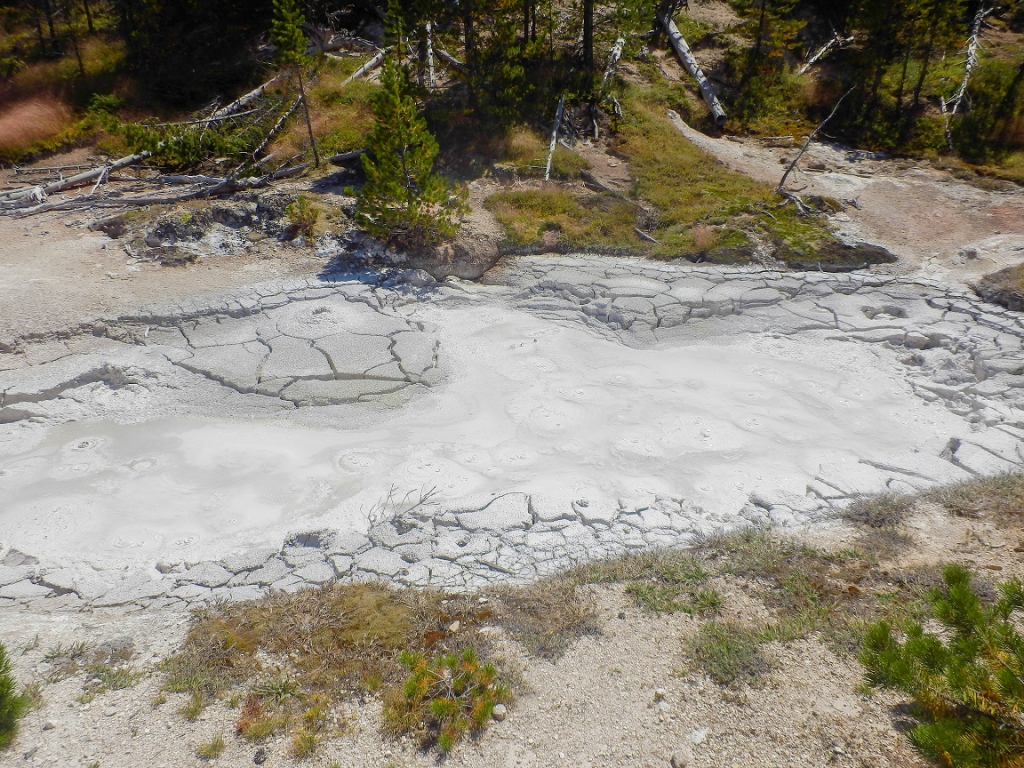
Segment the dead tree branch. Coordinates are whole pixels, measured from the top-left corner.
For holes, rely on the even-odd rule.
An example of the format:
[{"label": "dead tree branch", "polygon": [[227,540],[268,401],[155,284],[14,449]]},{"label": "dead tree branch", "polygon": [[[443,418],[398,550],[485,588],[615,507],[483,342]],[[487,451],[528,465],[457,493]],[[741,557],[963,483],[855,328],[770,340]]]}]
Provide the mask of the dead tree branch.
[{"label": "dead tree branch", "polygon": [[210,116],[211,119],[226,117],[244,109],[250,104],[261,99],[264,95],[267,88],[279,79],[281,74],[275,76],[255,89],[247,93],[224,107],[213,112]]},{"label": "dead tree branch", "polygon": [[796,72],[798,76],[804,74],[816,63],[827,55],[833,50],[838,49],[850,44],[854,41],[854,37],[850,36],[846,38],[842,38],[838,33],[833,30],[833,38],[828,41],[811,56],[807,60]]},{"label": "dead tree branch", "polygon": [[[794,159],[787,168],[777,187],[778,192],[783,193],[784,186],[790,174],[793,171],[813,140],[828,122],[834,117],[843,101],[856,88],[851,88],[838,100],[830,114],[813,130],[806,140]],[[802,206],[801,202],[798,207]]]},{"label": "dead tree branch", "polygon": [[978,9],[972,24],[970,35],[967,41],[967,49],[964,74],[963,80],[954,95],[949,100],[941,100],[940,108],[944,117],[947,144],[950,150],[954,150],[951,128],[952,119],[956,116],[966,95],[971,76],[979,61],[980,37],[983,22],[986,16],[991,13],[991,9],[982,4]]}]

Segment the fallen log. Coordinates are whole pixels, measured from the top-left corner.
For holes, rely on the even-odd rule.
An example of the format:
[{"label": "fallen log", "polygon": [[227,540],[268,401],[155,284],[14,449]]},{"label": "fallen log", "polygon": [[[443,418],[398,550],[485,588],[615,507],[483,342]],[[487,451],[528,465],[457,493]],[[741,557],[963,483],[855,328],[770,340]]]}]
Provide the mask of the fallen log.
[{"label": "fallen log", "polygon": [[327,161],[335,165],[344,167],[349,165],[352,162],[362,157],[367,151],[363,149],[356,150],[337,154],[331,157],[327,158]]},{"label": "fallen log", "polygon": [[855,88],[851,88],[838,100],[830,114],[816,127],[808,137],[794,159],[790,164],[782,177],[777,187],[778,192],[794,202],[802,213],[806,212],[806,208],[799,198],[784,192],[784,185],[791,172],[793,171],[815,137],[837,112],[839,107],[845,98],[852,93]]},{"label": "fallen log", "polygon": [[94,181],[122,168],[136,163],[149,157],[152,153],[146,151],[124,157],[110,164],[104,165],[76,175],[49,184],[0,193],[0,207],[21,207],[21,201],[34,200],[40,203],[45,201],[49,195]]},{"label": "fallen log", "polygon": [[636,234],[646,241],[658,245],[661,243],[637,227],[633,227]]},{"label": "fallen log", "polygon": [[464,63],[456,59],[441,48],[437,48],[436,51],[438,57],[457,69],[464,69]]},{"label": "fallen log", "polygon": [[255,157],[259,156],[262,152],[285,123],[297,109],[299,105],[303,100],[303,96],[296,99],[292,105],[280,118],[271,129],[257,148],[253,151],[252,156]]},{"label": "fallen log", "polygon": [[343,88],[355,80],[365,75],[380,65],[381,65],[388,50],[387,48],[380,51],[373,57],[360,67],[342,83],[340,87]]},{"label": "fallen log", "polygon": [[668,15],[659,18],[667,33],[670,41],[684,67],[695,80],[707,105],[716,123],[720,128],[726,122],[727,116],[707,78],[694,57],[689,47],[675,23]]},{"label": "fallen log", "polygon": [[86,208],[112,208],[169,204],[210,197],[263,187],[273,181],[300,174],[309,168],[310,162],[286,169],[280,169],[273,173],[258,177],[248,177],[240,179],[223,179],[214,184],[176,195],[94,199],[92,194],[83,195],[65,200],[43,203],[33,207],[11,212],[20,218],[48,211],[59,210],[72,210]]},{"label": "fallen log", "polygon": [[213,112],[209,118],[220,118],[231,115],[243,109],[252,103],[262,98],[266,89],[280,78],[279,74],[224,107]]}]

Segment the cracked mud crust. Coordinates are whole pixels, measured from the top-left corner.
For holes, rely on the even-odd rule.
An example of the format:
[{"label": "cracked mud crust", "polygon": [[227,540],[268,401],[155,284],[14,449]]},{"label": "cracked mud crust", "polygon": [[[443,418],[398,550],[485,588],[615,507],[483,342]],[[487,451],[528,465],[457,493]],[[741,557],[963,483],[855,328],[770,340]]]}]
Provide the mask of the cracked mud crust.
[{"label": "cracked mud crust", "polygon": [[654,545],[684,544],[699,533],[751,523],[799,528],[829,520],[856,494],[886,490],[905,492],[1022,466],[1024,325],[1016,314],[930,281],[869,274],[839,275],[682,266],[580,256],[518,259],[483,286],[433,282],[421,273],[402,273],[384,285],[359,274],[264,285],[207,303],[195,301],[109,319],[63,338],[20,342],[0,357],[0,485],[10,502],[0,521],[0,605],[168,605],[253,597],[268,589],[295,589],[339,579],[385,579],[399,584],[465,588],[500,581],[526,581],[583,560]]}]

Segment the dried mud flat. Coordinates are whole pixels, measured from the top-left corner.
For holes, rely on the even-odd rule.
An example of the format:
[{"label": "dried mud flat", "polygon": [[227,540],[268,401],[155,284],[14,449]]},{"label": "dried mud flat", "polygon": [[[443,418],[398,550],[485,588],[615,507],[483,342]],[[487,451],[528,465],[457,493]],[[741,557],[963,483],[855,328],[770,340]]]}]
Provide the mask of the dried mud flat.
[{"label": "dried mud flat", "polygon": [[[158,664],[181,640],[192,605],[341,580],[375,579],[456,589],[531,579],[586,559],[654,546],[686,543],[694,534],[754,522],[841,546],[854,535],[834,518],[854,494],[887,490],[906,492],[1021,467],[1023,327],[1017,314],[978,300],[961,282],[1021,258],[1021,194],[981,191],[933,174],[872,182],[834,157],[805,192],[858,200],[839,224],[850,235],[885,245],[903,258],[896,268],[844,276],[696,267],[584,256],[516,259],[479,286],[398,272],[386,283],[363,273],[303,279],[323,262],[309,251],[269,244],[177,271],[126,261],[114,242],[56,219],[2,220],[0,399],[0,641],[17,650],[16,673],[27,682],[46,673],[45,652],[59,643],[133,640],[142,682],[80,704],[81,677],[52,684],[0,765],[199,765],[195,746],[232,729],[237,712],[212,706],[197,724],[180,718],[177,697],[157,708]],[[688,668],[680,648],[697,624],[685,616],[655,618],[638,612],[617,587],[598,590],[603,634],[582,639],[556,664],[527,658],[511,639],[496,638],[527,684],[511,716],[450,758],[449,765],[666,766],[674,754],[694,765],[919,765],[898,730],[897,701],[858,694],[859,669],[814,640],[775,650],[780,665],[762,689],[724,690]],[[1019,530],[920,517],[909,525],[921,561],[950,560],[1020,572]],[[306,765],[431,765],[412,744],[380,740],[373,700],[348,710],[349,729]],[[707,148],[756,176],[778,166],[778,158],[724,140]],[[230,738],[218,765],[252,765],[254,749]],[[757,612],[738,585],[723,585],[727,613]],[[267,745],[269,765],[295,764],[279,740]]]}]

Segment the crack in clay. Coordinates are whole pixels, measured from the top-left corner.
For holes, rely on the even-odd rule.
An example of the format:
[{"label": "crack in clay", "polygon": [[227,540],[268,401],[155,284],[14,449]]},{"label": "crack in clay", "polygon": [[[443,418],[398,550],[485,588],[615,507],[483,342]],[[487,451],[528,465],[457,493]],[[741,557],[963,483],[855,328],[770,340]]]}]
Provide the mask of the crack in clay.
[{"label": "crack in clay", "polygon": [[[156,310],[87,329],[111,364],[123,358],[154,383],[146,392],[95,393],[73,368],[80,354],[32,366],[0,359],[0,419],[19,419],[0,428],[0,489],[9,505],[0,515],[0,539],[40,558],[0,592],[38,600],[60,591],[99,606],[250,598],[266,588],[290,589],[339,577],[464,589],[491,582],[533,579],[577,562],[633,549],[686,543],[696,535],[739,525],[807,526],[826,520],[858,493],[952,482],[1022,466],[1024,391],[1013,378],[1024,368],[1023,325],[1001,310],[938,284],[884,276],[780,273],[761,268],[691,267],[582,256],[517,260],[491,285],[432,284],[419,277],[382,287],[359,280],[267,285],[211,305]],[[388,484],[410,493],[437,486],[438,496],[414,512],[371,524],[365,513],[385,497]],[[207,420],[178,417],[183,402]]]}]

